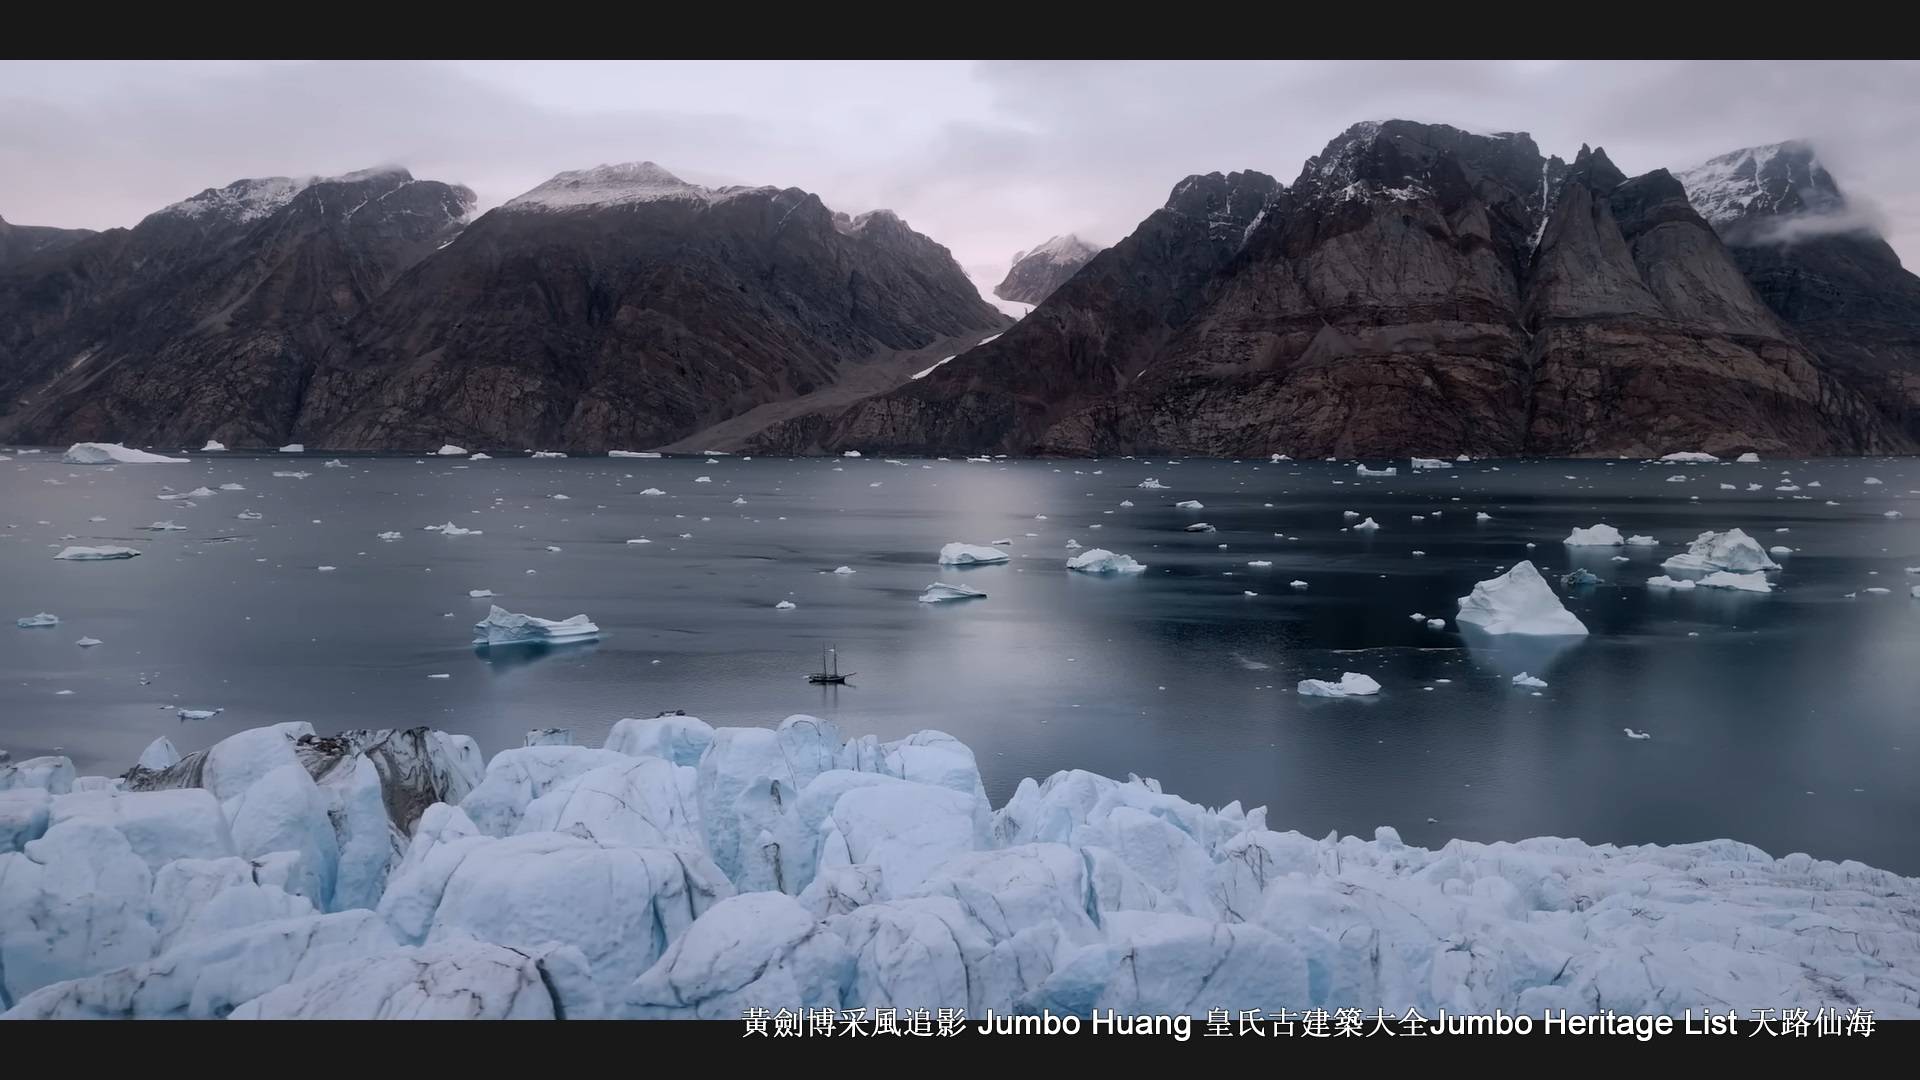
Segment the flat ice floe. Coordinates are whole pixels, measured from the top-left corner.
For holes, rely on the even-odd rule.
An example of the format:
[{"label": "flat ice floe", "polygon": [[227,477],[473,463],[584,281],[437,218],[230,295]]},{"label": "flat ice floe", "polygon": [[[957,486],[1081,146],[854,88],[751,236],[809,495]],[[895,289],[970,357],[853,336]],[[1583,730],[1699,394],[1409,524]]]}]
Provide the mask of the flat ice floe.
[{"label": "flat ice floe", "polygon": [[435,453],[439,456],[467,456],[469,452],[465,448],[449,443],[441,446]]},{"label": "flat ice floe", "polygon": [[[1720,459],[1714,455],[1702,452],[1678,452],[1665,455],[1658,459],[1663,462],[1692,463],[1717,463]],[[1757,457],[1752,459],[1757,461]]]},{"label": "flat ice floe", "polygon": [[523,644],[562,644],[592,640],[598,637],[600,629],[583,614],[557,621],[548,620],[529,615],[512,613],[494,604],[485,619],[475,625],[475,645],[499,646]]},{"label": "flat ice floe", "polygon": [[1346,672],[1338,682],[1311,679],[1299,681],[1295,691],[1303,696],[1336,698],[1377,695],[1381,687],[1377,681],[1365,674]]},{"label": "flat ice floe", "polygon": [[1696,584],[1701,587],[1765,593],[1772,591],[1773,586],[1762,572],[1739,573],[1722,570],[1711,573],[1697,580]]},{"label": "flat ice floe", "polygon": [[141,552],[136,549],[120,546],[68,546],[55,555],[56,559],[75,561],[87,561],[129,559],[139,556]]},{"label": "flat ice floe", "polygon": [[1563,542],[1567,546],[1619,546],[1625,543],[1621,533],[1611,525],[1597,524],[1587,528],[1575,527]]},{"label": "flat ice floe", "polygon": [[943,546],[939,554],[938,561],[941,565],[960,566],[1008,562],[1009,557],[1007,553],[991,546],[973,545],[960,542],[952,542]]},{"label": "flat ice floe", "polygon": [[59,616],[48,613],[42,612],[31,616],[18,618],[15,625],[20,628],[49,628],[58,626],[60,622]]},{"label": "flat ice floe", "polygon": [[1691,579],[1676,579],[1669,576],[1662,575],[1648,578],[1646,583],[1649,588],[1688,590],[1695,588],[1697,583]]},{"label": "flat ice floe", "polygon": [[298,443],[290,443],[278,448],[278,452],[283,453],[305,453],[305,448],[304,444]]},{"label": "flat ice floe", "polygon": [[1197,500],[1183,500],[1175,504],[1176,508],[1194,510],[1199,510],[1204,509],[1204,505]]},{"label": "flat ice floe", "polygon": [[161,463],[187,463],[189,459],[163,456],[113,443],[89,443],[74,443],[63,455],[62,462],[69,464],[138,464]]},{"label": "flat ice floe", "polygon": [[1449,468],[1453,468],[1453,463],[1442,459],[1421,458],[1415,457],[1410,460],[1411,468],[1415,470],[1425,470]]},{"label": "flat ice floe", "polygon": [[1471,625],[1487,633],[1556,636],[1586,635],[1589,631],[1578,618],[1568,611],[1530,561],[1521,561],[1501,576],[1477,583],[1469,596],[1460,598],[1456,622]]},{"label": "flat ice floe", "polygon": [[1378,470],[1372,470],[1362,464],[1356,466],[1356,475],[1363,477],[1391,477],[1397,475],[1397,468],[1391,466]]},{"label": "flat ice floe", "polygon": [[934,582],[928,586],[925,592],[917,598],[920,603],[932,603],[985,598],[987,594],[980,590],[961,585],[957,585],[940,582]]},{"label": "flat ice floe", "polygon": [[1729,839],[1674,846],[1593,846],[1568,838],[1410,847],[1393,828],[1317,839],[1269,828],[1265,808],[1197,806],[1140,777],[1121,782],[1076,769],[1022,782],[1002,807],[989,804],[973,751],[943,732],[846,739],[831,721],[796,715],[772,728],[713,728],[690,716],[620,720],[601,748],[544,744],[504,750],[484,764],[471,740],[425,729],[318,736],[303,722],[246,731],[185,757],[155,744],[121,790],[75,792],[71,762],[51,758],[0,767],[0,1002],[7,1018],[738,1018],[746,1008],[943,1009],[1205,1016],[1208,1009],[1385,1009],[1389,1014],[1593,1012],[1676,1015],[1686,1008],[1871,1010],[1877,1019],[1920,1017],[1920,881],[1860,865],[1769,854]]},{"label": "flat ice floe", "polygon": [[1137,485],[1138,488],[1148,490],[1166,490],[1170,486],[1160,483],[1156,478],[1148,478]]},{"label": "flat ice floe", "polygon": [[1092,548],[1066,560],[1068,569],[1088,573],[1142,573],[1147,567],[1133,559],[1130,555],[1116,554],[1101,548]]},{"label": "flat ice floe", "polygon": [[621,450],[609,450],[608,457],[615,458],[657,459],[663,456],[657,452],[640,452]]},{"label": "flat ice floe", "polygon": [[1662,563],[1663,570],[1707,572],[1722,570],[1740,573],[1779,569],[1779,565],[1772,560],[1761,545],[1737,527],[1723,532],[1702,532],[1689,545],[1687,552],[1671,556]]},{"label": "flat ice floe", "polygon": [[1512,678],[1511,683],[1515,686],[1534,688],[1544,688],[1549,685],[1546,681],[1533,676],[1529,673],[1523,672]]}]

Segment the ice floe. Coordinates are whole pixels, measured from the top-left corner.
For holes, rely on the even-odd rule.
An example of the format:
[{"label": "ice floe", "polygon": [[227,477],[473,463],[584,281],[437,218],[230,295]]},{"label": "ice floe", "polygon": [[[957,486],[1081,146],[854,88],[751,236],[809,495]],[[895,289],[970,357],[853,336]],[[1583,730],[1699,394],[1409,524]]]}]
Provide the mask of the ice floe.
[{"label": "ice floe", "polygon": [[223,452],[228,449],[226,445],[216,440],[209,439],[202,448],[200,452]]},{"label": "ice floe", "polygon": [[973,599],[986,597],[986,592],[966,586],[939,582],[934,582],[928,586],[925,592],[918,597],[920,603],[932,603]]},{"label": "ice floe", "polygon": [[47,628],[59,626],[60,621],[58,616],[43,612],[31,616],[18,618],[15,625],[20,628]]},{"label": "ice floe", "polygon": [[1548,686],[1547,682],[1526,672],[1522,672],[1511,679],[1512,685],[1533,688],[1544,688]]},{"label": "ice floe", "polygon": [[937,559],[941,565],[962,566],[1008,562],[1009,557],[1007,553],[991,546],[972,545],[960,542],[952,542],[943,546]]},{"label": "ice floe", "polygon": [[1676,579],[1669,576],[1662,575],[1648,578],[1645,584],[1651,588],[1656,588],[1682,590],[1689,590],[1696,587],[1696,582],[1691,579]]},{"label": "ice floe", "polygon": [[139,556],[141,552],[136,549],[120,546],[69,546],[57,553],[54,558],[63,560],[82,561],[129,559]]},{"label": "ice floe", "polygon": [[1381,688],[1377,681],[1364,674],[1347,672],[1336,682],[1312,679],[1302,680],[1297,684],[1296,692],[1304,696],[1339,698],[1355,696],[1369,696],[1378,694]]},{"label": "ice floe", "polygon": [[1141,573],[1148,567],[1133,559],[1130,555],[1116,554],[1101,548],[1093,548],[1067,559],[1067,569],[1088,573]]},{"label": "ice floe", "polygon": [[1671,571],[1691,571],[1704,572],[1722,570],[1742,573],[1756,571],[1780,569],[1759,543],[1737,528],[1721,532],[1703,532],[1690,543],[1687,552],[1671,556],[1662,563],[1662,568]]},{"label": "ice floe", "polygon": [[1619,546],[1625,543],[1621,533],[1611,525],[1597,524],[1587,528],[1575,527],[1563,542],[1566,546]]},{"label": "ice floe", "polygon": [[1489,634],[1513,634],[1547,636],[1584,635],[1589,632],[1584,624],[1566,609],[1530,561],[1521,561],[1499,577],[1477,583],[1469,596],[1460,598],[1456,622],[1473,626]]},{"label": "ice floe", "polygon": [[1694,463],[1716,463],[1721,460],[1714,455],[1702,452],[1678,452],[1665,455],[1658,459],[1663,462]]},{"label": "ice floe", "polygon": [[1697,580],[1696,585],[1707,588],[1716,588],[1764,593],[1772,591],[1773,587],[1762,572],[1739,573],[1720,569]]},{"label": "ice floe", "polygon": [[475,645],[498,646],[525,644],[560,644],[593,640],[599,636],[599,628],[583,613],[563,620],[553,621],[529,615],[510,612],[494,604],[485,619],[475,625]]},{"label": "ice floe", "polygon": [[169,457],[131,448],[115,443],[82,442],[73,444],[62,457],[63,464],[102,464],[186,463],[190,459]]}]

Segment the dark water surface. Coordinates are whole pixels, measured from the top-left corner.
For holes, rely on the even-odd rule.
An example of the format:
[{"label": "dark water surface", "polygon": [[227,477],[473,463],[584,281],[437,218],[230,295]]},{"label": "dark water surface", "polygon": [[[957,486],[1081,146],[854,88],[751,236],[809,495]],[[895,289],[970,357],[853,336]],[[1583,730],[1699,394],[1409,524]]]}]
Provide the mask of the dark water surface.
[{"label": "dark water surface", "polygon": [[[191,751],[245,726],[304,719],[322,730],[428,724],[475,735],[489,753],[518,744],[527,727],[566,726],[594,746],[615,719],[679,708],[717,724],[767,724],[797,712],[835,718],[848,734],[946,730],[974,746],[996,804],[1023,778],[1070,767],[1151,777],[1196,802],[1268,804],[1271,824],[1316,835],[1394,825],[1412,844],[1556,834],[1598,842],[1673,842],[1725,837],[1920,874],[1920,573],[1920,462],[1911,459],[1711,465],[1489,461],[1371,480],[1335,463],[882,461],[877,459],[433,459],[214,454],[180,465],[71,467],[55,451],[0,462],[0,743],[18,758],[59,751],[86,773],[122,771],[157,734]],[[1585,565],[1602,584],[1561,590],[1591,637],[1467,643],[1454,628],[1455,598],[1524,557],[1551,577]],[[1739,526],[1764,544],[1792,546],[1774,593],[1657,592],[1643,582],[1697,533]],[[483,587],[508,609],[555,619],[586,612],[605,632],[600,643],[543,652],[472,649]],[[1066,541],[1134,555],[1148,572],[1105,579],[1065,571]],[[1373,700],[1307,700],[1293,684],[1347,671],[1371,674],[1384,688]],[[934,565],[941,544],[1008,539],[1011,563],[963,570]],[[1661,540],[1657,548],[1568,549],[1569,528],[1600,521]],[[146,554],[117,563],[54,561],[64,544],[126,544]],[[807,686],[823,644],[837,644],[850,687]],[[915,599],[935,579],[984,589],[987,600],[933,605]],[[241,483],[189,507],[156,494]],[[57,629],[15,630],[11,620],[45,610],[62,618]],[[1376,518],[1377,533],[1344,532],[1346,509]],[[1510,683],[1522,669],[1550,682],[1538,695]],[[482,533],[450,538],[421,528],[450,521]],[[180,707],[224,709],[211,721],[180,722]],[[1448,619],[1445,631],[1411,620],[1414,612]],[[184,531],[140,529],[170,518]]]}]

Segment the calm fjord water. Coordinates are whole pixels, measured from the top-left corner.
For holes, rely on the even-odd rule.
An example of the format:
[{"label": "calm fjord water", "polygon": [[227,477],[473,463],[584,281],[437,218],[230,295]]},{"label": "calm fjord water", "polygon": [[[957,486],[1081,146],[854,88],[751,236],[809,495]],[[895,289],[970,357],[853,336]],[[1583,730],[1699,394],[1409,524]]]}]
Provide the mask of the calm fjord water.
[{"label": "calm fjord water", "polygon": [[[943,729],[973,746],[996,804],[1022,778],[1066,768],[1151,776],[1196,802],[1268,804],[1272,826],[1316,835],[1392,825],[1412,844],[1553,834],[1621,844],[1738,837],[1778,855],[1797,850],[1920,873],[1920,581],[1920,460],[1769,461],[1756,465],[1493,461],[1364,480],[1348,464],[1136,460],[995,462],[846,459],[434,459],[211,454],[182,465],[72,467],[51,451],[0,463],[0,744],[18,758],[59,751],[86,773],[120,773],[157,734],[190,751],[246,726],[305,719],[321,730],[427,724],[475,735],[488,753],[519,744],[525,728],[562,725],[593,746],[616,719],[679,708],[717,724],[769,724],[796,712],[834,718],[849,735]],[[1473,583],[1531,557],[1593,633],[1584,639],[1463,640],[1451,618]],[[1648,591],[1643,582],[1699,531],[1732,527],[1793,551],[1770,594]],[[553,619],[586,612],[604,631],[599,643],[552,650],[474,650],[471,629],[491,603],[468,590],[493,589],[502,607]],[[1090,577],[1065,570],[1068,540],[1132,555],[1150,568],[1139,576]],[[1384,688],[1374,699],[1302,699],[1293,684],[1347,671],[1371,674]],[[1566,549],[1567,530],[1600,522],[1660,539],[1659,548]],[[1012,540],[1009,563],[961,570],[934,564],[942,543]],[[136,546],[144,556],[114,563],[54,561],[65,544]],[[988,599],[946,605],[915,602],[936,579],[984,589]],[[808,686],[823,645],[837,645],[849,687]],[[12,619],[46,610],[62,618],[55,629],[14,630]],[[1558,574],[1589,567],[1602,583],[1563,589]],[[1347,509],[1376,519],[1377,533],[1345,531]],[[155,496],[205,485],[217,494],[185,503]],[[178,708],[224,709],[213,720],[181,722]],[[1510,682],[1523,669],[1550,683],[1536,693]],[[422,530],[449,521],[479,533],[456,537]],[[1445,617],[1442,631],[1409,616]]]}]

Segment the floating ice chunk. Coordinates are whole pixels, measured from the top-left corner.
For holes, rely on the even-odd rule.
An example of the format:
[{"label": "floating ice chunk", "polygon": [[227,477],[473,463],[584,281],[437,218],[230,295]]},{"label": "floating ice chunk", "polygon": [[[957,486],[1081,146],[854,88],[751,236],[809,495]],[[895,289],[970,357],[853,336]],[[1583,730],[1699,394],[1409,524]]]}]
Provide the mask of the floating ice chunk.
[{"label": "floating ice chunk", "polygon": [[149,531],[184,531],[186,527],[169,520],[167,521],[156,521],[147,526],[142,527]]},{"label": "floating ice chunk", "polygon": [[102,640],[88,636],[84,636],[75,642],[76,645],[83,648],[89,648],[103,644]]},{"label": "floating ice chunk", "polygon": [[1898,510],[1888,510],[1883,512],[1883,516],[1889,519],[1898,519],[1903,516],[1902,512]]},{"label": "floating ice chunk", "polygon": [[1622,730],[1628,738],[1636,740],[1646,740],[1651,738],[1651,734],[1647,732],[1638,732],[1630,727],[1626,727]]},{"label": "floating ice chunk", "polygon": [[159,495],[155,497],[164,501],[179,501],[213,497],[216,493],[202,485],[192,491],[181,493],[171,493]]},{"label": "floating ice chunk", "polygon": [[1381,526],[1370,517],[1367,517],[1366,519],[1350,527],[1356,531],[1377,531]]},{"label": "floating ice chunk", "polygon": [[1122,508],[1132,508],[1135,504],[1130,500],[1123,500],[1118,505]]},{"label": "floating ice chunk", "polygon": [[1411,459],[1411,467],[1416,470],[1451,468],[1453,463],[1442,459],[1422,458],[1416,457]]},{"label": "floating ice chunk", "polygon": [[57,559],[77,561],[128,559],[139,556],[142,552],[128,547],[110,545],[93,547],[81,546],[71,546],[65,548],[53,557]]},{"label": "floating ice chunk", "polygon": [[199,452],[222,452],[228,450],[227,446],[222,443],[215,440],[209,439]]},{"label": "floating ice chunk", "polygon": [[1720,459],[1713,455],[1702,452],[1678,452],[1665,455],[1658,459],[1663,462],[1690,463],[1717,463]]},{"label": "floating ice chunk", "polygon": [[1783,545],[1779,545],[1768,548],[1769,555],[1778,556],[1784,556],[1792,554],[1793,549]]},{"label": "floating ice chunk", "polygon": [[693,482],[696,483],[711,483],[711,477],[703,475],[695,478]]},{"label": "floating ice chunk", "polygon": [[283,453],[304,453],[306,448],[302,443],[290,443],[278,448],[278,452]]},{"label": "floating ice chunk", "polygon": [[461,527],[449,521],[443,525],[423,527],[423,531],[435,531],[449,537],[472,535],[481,535],[483,530],[474,530]]},{"label": "floating ice chunk", "polygon": [[402,540],[403,534],[397,531],[387,531],[378,534],[377,538],[385,542],[392,542]]},{"label": "floating ice chunk", "polygon": [[1759,543],[1735,527],[1725,532],[1703,532],[1690,544],[1687,552],[1670,557],[1661,564],[1668,571],[1705,571],[1723,570],[1739,572],[1779,569]]},{"label": "floating ice chunk", "polygon": [[178,718],[183,721],[197,721],[210,719],[224,710],[224,708],[202,709],[178,708],[176,712]]},{"label": "floating ice chunk", "polygon": [[303,479],[308,478],[311,474],[305,471],[275,471],[271,475],[277,478],[288,478]]},{"label": "floating ice chunk", "polygon": [[1066,560],[1068,569],[1089,573],[1142,573],[1147,567],[1133,559],[1130,555],[1116,554],[1101,548],[1092,548]]},{"label": "floating ice chunk", "polygon": [[849,566],[843,565],[835,568],[831,573],[842,576],[855,574],[857,571]]},{"label": "floating ice chunk", "polygon": [[608,456],[614,458],[658,459],[663,455],[657,452],[638,452],[622,450],[609,450]]},{"label": "floating ice chunk", "polygon": [[1663,575],[1648,578],[1646,582],[1648,587],[1681,590],[1689,590],[1696,587],[1696,581],[1689,579],[1677,579]]},{"label": "floating ice chunk", "polygon": [[1735,459],[1737,463],[1757,463],[1761,460],[1757,453],[1751,452],[1746,452],[1741,454]]},{"label": "floating ice chunk", "polygon": [[1139,489],[1152,490],[1163,490],[1168,489],[1168,485],[1164,485],[1154,478],[1148,478],[1137,485]]},{"label": "floating ice chunk", "polygon": [[1297,590],[1303,590],[1309,587],[1308,581],[1300,580],[1294,580],[1289,583],[1290,587]]},{"label": "floating ice chunk", "polygon": [[1356,465],[1357,475],[1363,477],[1389,477],[1397,475],[1397,468],[1392,466],[1379,470],[1368,469],[1364,464]]},{"label": "floating ice chunk", "polygon": [[186,463],[190,459],[168,457],[130,448],[120,444],[84,442],[73,444],[63,455],[62,462],[68,464],[136,464],[159,463]]},{"label": "floating ice chunk", "polygon": [[1772,591],[1773,587],[1762,572],[1740,573],[1722,570],[1711,573],[1696,582],[1700,587],[1717,588],[1764,593]]},{"label": "floating ice chunk", "polygon": [[1578,568],[1562,576],[1562,584],[1566,586],[1584,586],[1597,584],[1600,579],[1590,571],[1584,568]]},{"label": "floating ice chunk", "polygon": [[1261,560],[1256,560],[1245,563],[1250,568],[1262,569],[1269,568],[1273,565],[1271,561]]},{"label": "floating ice chunk", "polygon": [[491,460],[491,456],[483,452],[476,452],[469,456],[469,461],[476,461]]},{"label": "floating ice chunk", "polygon": [[626,544],[633,545],[640,545],[653,543],[650,539],[644,538],[634,538],[626,541]]},{"label": "floating ice chunk", "polygon": [[1860,590],[1867,593],[1877,595],[1884,595],[1890,593],[1890,589],[1883,587],[1868,587]]},{"label": "floating ice chunk", "polygon": [[941,565],[959,566],[1008,562],[1007,553],[990,546],[971,545],[959,542],[945,544],[940,552],[938,560]]},{"label": "floating ice chunk", "polygon": [[982,591],[965,586],[938,582],[930,584],[927,589],[918,599],[921,603],[931,603],[979,598],[985,598],[987,594]]},{"label": "floating ice chunk", "polygon": [[16,625],[21,628],[31,628],[54,627],[60,623],[59,617],[49,613],[42,612],[32,616],[17,618]]},{"label": "floating ice chunk", "polygon": [[1530,561],[1521,561],[1501,576],[1477,583],[1470,595],[1459,599],[1460,610],[1455,622],[1471,625],[1490,634],[1515,634],[1549,636],[1587,634],[1588,630],[1581,621],[1566,609]]},{"label": "floating ice chunk", "polygon": [[534,459],[559,459],[566,458],[567,454],[563,452],[541,451],[530,451],[530,457]]},{"label": "floating ice chunk", "polygon": [[1627,546],[1658,546],[1659,541],[1653,537],[1645,535],[1633,535],[1628,537],[1625,542]]},{"label": "floating ice chunk", "polygon": [[1566,546],[1619,546],[1625,542],[1618,530],[1612,526],[1604,524],[1597,524],[1586,528],[1575,527],[1563,542]]},{"label": "floating ice chunk", "polygon": [[1195,510],[1205,509],[1203,504],[1196,500],[1183,500],[1175,504],[1177,508]]},{"label": "floating ice chunk", "polygon": [[1185,532],[1202,533],[1218,531],[1210,523],[1202,522],[1187,525],[1184,530]]},{"label": "floating ice chunk", "polygon": [[1270,463],[1279,463],[1292,460],[1288,455],[1276,453],[1271,455],[1269,459]]},{"label": "floating ice chunk", "polygon": [[1445,626],[1445,620],[1438,618],[1430,618],[1426,620],[1426,626],[1430,629],[1443,629]]},{"label": "floating ice chunk", "polygon": [[775,610],[791,610],[797,607],[796,603],[786,600],[781,600],[774,605]]},{"label": "floating ice chunk", "polygon": [[475,589],[468,592],[469,598],[490,598],[498,595],[490,589]]},{"label": "floating ice chunk", "polygon": [[731,505],[745,505],[747,501],[742,497],[737,497],[731,501]]},{"label": "floating ice chunk", "polygon": [[860,452],[856,450],[848,450],[843,452],[842,457],[845,458],[859,458],[862,456]]},{"label": "floating ice chunk", "polygon": [[564,620],[552,621],[524,614],[513,613],[494,605],[485,619],[475,625],[475,645],[498,646],[524,644],[562,644],[597,639],[599,628],[582,613]]},{"label": "floating ice chunk", "polygon": [[662,490],[654,487],[650,487],[638,493],[644,496],[660,496],[666,493]]},{"label": "floating ice chunk", "polygon": [[444,444],[435,452],[439,456],[467,456],[469,452],[465,449],[456,445],[450,444]]},{"label": "floating ice chunk", "polygon": [[1870,476],[1863,479],[1863,484],[1868,485],[1880,485],[1883,483],[1879,478]]},{"label": "floating ice chunk", "polygon": [[1482,522],[1492,520],[1491,515],[1485,512],[1476,512],[1474,520]]},{"label": "floating ice chunk", "polygon": [[1337,698],[1376,695],[1380,689],[1380,683],[1365,674],[1346,672],[1338,682],[1311,679],[1299,681],[1296,688],[1298,694],[1305,696]]},{"label": "floating ice chunk", "polygon": [[316,568],[318,572],[332,572],[338,569],[336,566],[328,565],[321,565]]},{"label": "floating ice chunk", "polygon": [[1511,679],[1513,685],[1534,688],[1543,688],[1549,686],[1547,682],[1531,675],[1526,672],[1522,672]]}]

